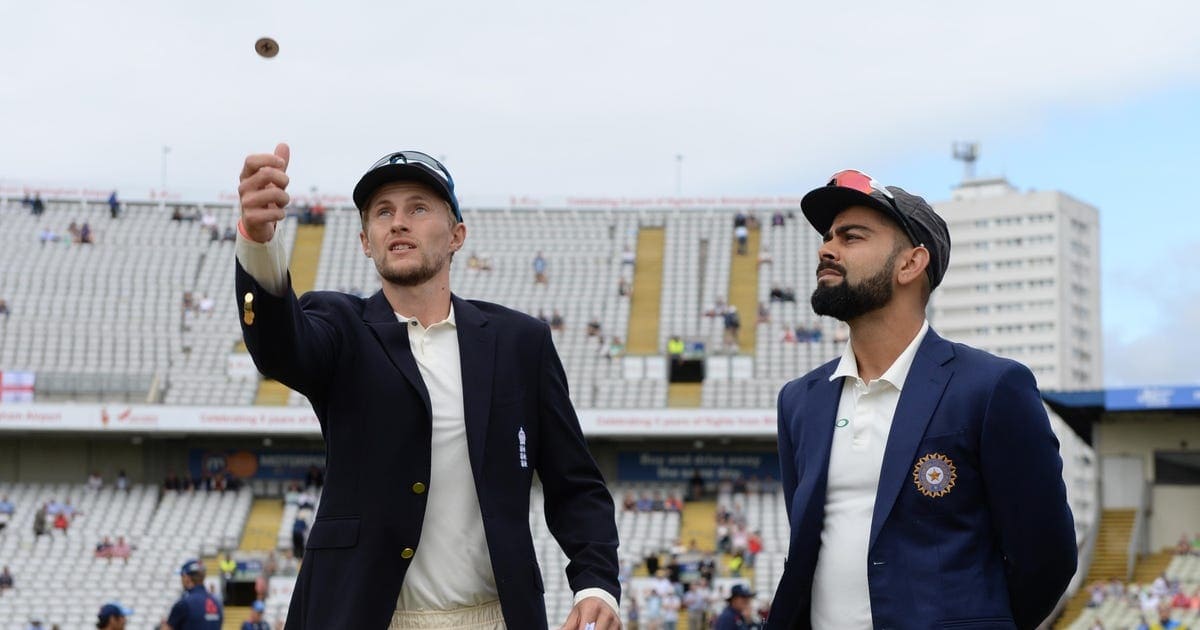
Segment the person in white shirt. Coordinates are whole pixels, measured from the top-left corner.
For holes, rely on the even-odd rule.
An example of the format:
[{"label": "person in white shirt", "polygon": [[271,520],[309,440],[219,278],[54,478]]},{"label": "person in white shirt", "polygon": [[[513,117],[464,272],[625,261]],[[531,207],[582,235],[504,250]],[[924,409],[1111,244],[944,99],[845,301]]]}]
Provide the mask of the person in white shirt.
[{"label": "person in white shirt", "polygon": [[815,313],[847,322],[851,336],[842,356],[785,385],[778,398],[779,446],[784,497],[792,530],[788,556],[768,620],[768,628],[864,629],[1035,628],[1051,613],[1075,571],[1078,550],[1055,437],[1031,371],[1021,364],[940,338],[924,319],[928,301],[949,266],[950,236],[946,223],[923,199],[896,187],[884,187],[860,171],[842,171],[800,201],[806,218],[824,239],[816,266],[817,287],[810,299]]},{"label": "person in white shirt", "polygon": [[567,392],[566,379],[548,327],[527,315],[493,304],[462,299],[450,293],[450,262],[467,238],[449,170],[432,157],[412,150],[393,153],[374,163],[352,193],[361,219],[360,245],[382,278],[382,290],[367,298],[318,290],[297,298],[290,285],[283,240],[274,236],[287,204],[289,147],[281,143],[273,153],[248,156],[242,172],[236,281],[245,343],[261,372],[307,396],[320,422],[327,452],[326,480],[287,617],[288,628],[449,628],[535,630],[548,627],[542,581],[529,524],[529,500],[535,472],[542,485],[547,525],[569,559],[566,574],[576,599],[563,627],[572,630],[616,630],[620,628],[616,522],[612,498],[588,449]]}]

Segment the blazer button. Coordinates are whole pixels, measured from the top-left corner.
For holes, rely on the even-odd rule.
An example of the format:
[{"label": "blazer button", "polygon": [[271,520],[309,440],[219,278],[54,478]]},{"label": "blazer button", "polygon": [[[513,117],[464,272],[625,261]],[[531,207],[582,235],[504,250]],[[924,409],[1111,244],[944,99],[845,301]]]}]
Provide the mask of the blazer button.
[{"label": "blazer button", "polygon": [[402,550],[401,555],[402,559],[411,559],[415,553],[414,549],[410,547],[407,547]]},{"label": "blazer button", "polygon": [[426,490],[426,485],[421,482],[415,482],[411,487],[413,493],[418,495],[423,494]]}]

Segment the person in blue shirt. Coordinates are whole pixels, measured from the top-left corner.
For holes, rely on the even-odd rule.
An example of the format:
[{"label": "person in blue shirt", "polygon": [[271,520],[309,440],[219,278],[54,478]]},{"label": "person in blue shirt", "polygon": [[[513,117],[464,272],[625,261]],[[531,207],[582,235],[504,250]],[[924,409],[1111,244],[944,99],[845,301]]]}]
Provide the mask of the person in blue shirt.
[{"label": "person in blue shirt", "polygon": [[269,625],[263,618],[263,614],[265,610],[265,606],[264,602],[260,600],[253,601],[251,612],[249,619],[243,622],[241,626],[241,630],[271,630]]},{"label": "person in blue shirt", "polygon": [[220,602],[205,589],[204,581],[206,572],[203,564],[198,560],[189,560],[180,568],[180,578],[184,593],[171,609],[164,627],[168,630],[222,630],[223,612]]},{"label": "person in blue shirt", "polygon": [[751,610],[751,603],[756,594],[742,584],[734,584],[727,600],[728,604],[716,620],[713,630],[745,630],[749,628],[748,624]]},{"label": "person in blue shirt", "polygon": [[133,614],[133,610],[125,608],[118,603],[109,603],[100,608],[98,614],[98,620],[95,626],[100,630],[125,630],[128,617]]}]

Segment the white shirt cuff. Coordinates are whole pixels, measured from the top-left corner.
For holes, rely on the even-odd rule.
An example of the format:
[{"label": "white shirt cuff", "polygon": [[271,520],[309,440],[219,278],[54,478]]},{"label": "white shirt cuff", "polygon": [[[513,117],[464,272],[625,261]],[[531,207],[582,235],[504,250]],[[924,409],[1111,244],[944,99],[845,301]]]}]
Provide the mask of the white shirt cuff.
[{"label": "white shirt cuff", "polygon": [[577,604],[584,599],[590,597],[597,597],[607,604],[619,618],[620,614],[619,605],[614,596],[602,588],[587,588],[580,591],[574,595],[573,606]]},{"label": "white shirt cuff", "polygon": [[238,229],[235,251],[236,258],[246,272],[269,293],[277,297],[282,297],[287,287],[287,257],[280,234],[282,223],[277,227],[274,237],[266,243],[259,243],[246,238]]}]

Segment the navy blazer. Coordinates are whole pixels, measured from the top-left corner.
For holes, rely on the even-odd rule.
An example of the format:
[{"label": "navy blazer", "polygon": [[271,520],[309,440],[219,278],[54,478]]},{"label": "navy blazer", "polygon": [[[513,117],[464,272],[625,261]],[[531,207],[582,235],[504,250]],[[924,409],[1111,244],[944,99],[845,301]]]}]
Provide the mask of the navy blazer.
[{"label": "navy blazer", "polygon": [[[237,264],[236,282],[244,339],[259,371],[307,396],[319,420],[326,448],[325,489],[310,533],[287,619],[287,630],[383,629],[389,626],[410,560],[401,557],[405,547],[418,551],[427,494],[413,484],[430,482],[432,422],[430,400],[408,341],[406,326],[400,323],[381,291],[366,299],[335,292],[311,292],[298,299],[290,287],[282,298],[269,294]],[[619,599],[616,525],[612,498],[589,451],[568,396],[566,378],[546,323],[495,304],[464,300],[452,297],[460,349],[468,452],[505,623],[510,628],[547,628],[541,571],[537,563],[529,523],[531,482],[535,470],[544,486],[547,525],[570,560],[566,572],[572,591],[598,586]],[[521,463],[518,432],[525,430],[527,466]],[[247,312],[245,293],[254,296]]]},{"label": "navy blazer", "polygon": [[[884,454],[870,530],[867,573],[874,628],[898,629],[970,628],[987,629],[1034,628],[1050,614],[1076,569],[1077,551],[1073,519],[1067,503],[1060,454],[1032,374],[1024,365],[960,344],[947,342],[930,329],[919,347],[901,393]],[[791,528],[789,555],[769,616],[768,629],[809,628],[813,577],[820,547],[831,444],[844,379],[828,380],[838,364],[837,359],[784,386],[778,399],[781,476]],[[948,488],[917,482],[917,471],[926,456],[954,466],[954,483]]]}]

